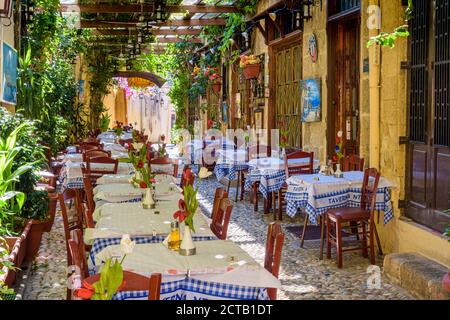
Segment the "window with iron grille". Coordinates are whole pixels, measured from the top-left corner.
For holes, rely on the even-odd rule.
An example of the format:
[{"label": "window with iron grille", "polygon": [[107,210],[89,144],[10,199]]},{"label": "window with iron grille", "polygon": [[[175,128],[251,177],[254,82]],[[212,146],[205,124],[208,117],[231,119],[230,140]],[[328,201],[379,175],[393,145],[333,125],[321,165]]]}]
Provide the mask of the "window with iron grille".
[{"label": "window with iron grille", "polygon": [[331,16],[346,13],[344,12],[351,11],[357,9],[359,9],[361,4],[361,0],[329,0],[328,3],[328,15]]},{"label": "window with iron grille", "polygon": [[450,34],[450,0],[436,0],[435,3],[436,8],[435,17],[435,77],[434,96],[435,100],[434,119],[434,145],[450,146]]},{"label": "window with iron grille", "polygon": [[414,4],[414,15],[411,20],[410,31],[411,29],[411,63],[410,86],[410,141],[426,143],[426,123],[428,104],[428,73],[427,69],[428,59],[428,40],[429,28],[428,24],[429,20],[429,0],[416,0]]}]

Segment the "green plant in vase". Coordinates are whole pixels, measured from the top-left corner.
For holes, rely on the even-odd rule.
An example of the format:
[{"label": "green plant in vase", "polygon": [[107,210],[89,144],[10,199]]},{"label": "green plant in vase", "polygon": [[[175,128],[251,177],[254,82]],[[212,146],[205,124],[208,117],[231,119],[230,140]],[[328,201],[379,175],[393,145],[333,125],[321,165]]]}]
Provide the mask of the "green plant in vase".
[{"label": "green plant in vase", "polygon": [[125,284],[123,268],[122,265],[127,255],[132,253],[135,245],[135,241],[131,241],[130,236],[126,234],[122,236],[120,244],[120,250],[123,256],[121,260],[110,258],[106,260],[100,272],[100,278],[97,282],[90,284],[84,280],[82,286],[74,291],[74,296],[84,300],[111,300],[115,294],[123,288]]},{"label": "green plant in vase", "polygon": [[[195,233],[194,220],[193,220],[196,212],[198,208],[198,202],[197,195],[199,188],[201,180],[209,177],[212,173],[206,167],[202,167],[199,172],[198,176],[199,180],[196,188],[189,184],[184,187],[183,192],[183,199],[179,199],[179,210],[173,214],[173,218],[179,221],[180,224],[184,222],[185,226],[182,242],[180,248],[180,254],[186,256],[190,255],[194,255],[196,252],[195,246],[192,239],[191,231]],[[191,178],[192,172],[188,170],[185,177],[188,182]]]}]

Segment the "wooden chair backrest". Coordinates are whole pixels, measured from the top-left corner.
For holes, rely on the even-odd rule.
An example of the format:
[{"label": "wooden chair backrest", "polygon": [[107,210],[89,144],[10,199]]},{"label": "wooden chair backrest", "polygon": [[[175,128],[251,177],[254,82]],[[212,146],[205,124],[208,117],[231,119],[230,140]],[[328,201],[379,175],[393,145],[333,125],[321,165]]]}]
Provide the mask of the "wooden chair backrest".
[{"label": "wooden chair backrest", "polygon": [[[83,239],[83,233],[81,229],[75,229],[70,232],[71,237],[69,241],[75,242],[78,252],[78,256],[76,260],[74,260],[72,255],[72,260],[73,264],[80,268],[81,273],[83,278],[85,278],[89,277],[88,265],[87,263],[86,254],[86,250],[85,245]],[[70,242],[69,243],[69,249],[70,247]]]},{"label": "wooden chair backrest", "polygon": [[[149,278],[139,274],[129,271],[123,271],[123,279],[125,283],[123,287],[121,287],[120,291],[140,291],[147,290],[149,291],[148,300],[160,300],[160,294],[162,275],[159,273],[153,273]],[[97,274],[84,280],[88,283],[92,285],[99,280],[100,276],[101,275]]]},{"label": "wooden chair backrest", "polygon": [[[60,206],[61,212],[63,219],[64,230],[66,238],[66,244],[68,239],[70,239],[70,231],[78,228],[82,230],[83,224],[83,212],[81,200],[79,192],[77,189],[65,189],[62,193],[58,195],[59,199]],[[72,225],[70,225],[69,218],[68,210],[66,204],[67,200],[73,202],[75,213],[75,219]]]},{"label": "wooden chair backrest", "polygon": [[[280,224],[273,222],[269,224],[266,245],[265,257],[264,268],[273,274],[277,278],[278,278],[281,259],[282,253],[282,249],[285,235],[282,231]],[[273,288],[268,288],[268,293],[271,300],[276,300],[277,290]]]},{"label": "wooden chair backrest", "polygon": [[250,146],[247,151],[248,153],[248,160],[258,159],[262,158],[269,157],[271,153],[271,149],[269,146],[261,145],[252,145],[254,146]]},{"label": "wooden chair backrest", "polygon": [[132,143],[133,143],[133,138],[129,139],[119,139],[118,141],[121,146],[125,146],[125,144],[129,144],[128,145]]},{"label": "wooden chair backrest", "polygon": [[365,210],[371,210],[371,219],[373,219],[373,215],[375,210],[376,204],[376,198],[379,182],[381,176],[377,169],[373,168],[369,168],[364,171],[364,178],[362,186],[361,203],[361,208]]},{"label": "wooden chair backrest", "polygon": [[[172,175],[176,178],[178,175],[178,160],[176,160],[166,157],[162,157],[160,158],[156,158],[152,159],[149,161],[150,165],[172,165],[173,167],[173,171]],[[167,174],[167,172],[162,172],[162,174]]]},{"label": "wooden chair backrest", "polygon": [[[299,151],[295,151],[297,152],[291,153],[286,155],[285,160],[285,167],[286,179],[293,175],[306,174],[314,174],[314,152],[308,153],[310,152]],[[290,163],[290,160],[301,159],[305,159],[306,157],[309,161],[305,164],[294,164]]]},{"label": "wooden chair backrest", "polygon": [[219,204],[219,207],[217,211],[212,220],[210,227],[212,231],[218,238],[222,240],[226,240],[228,227],[233,207],[231,201],[227,198],[222,198]]},{"label": "wooden chair backrest", "polygon": [[[87,159],[86,164],[86,173],[89,174],[117,174],[118,169],[118,165],[119,163],[117,159],[113,159],[108,157],[96,157],[98,158],[93,158]],[[101,164],[112,164],[111,169],[95,169],[90,166],[94,163]]]},{"label": "wooden chair backrest", "polygon": [[87,208],[92,212],[94,212],[95,208],[94,196],[93,189],[93,184],[92,182],[94,178],[96,181],[97,176],[89,175],[90,174],[86,174],[84,175],[83,176],[83,182],[85,189]]},{"label": "wooden chair backrest", "polygon": [[352,171],[363,171],[364,169],[364,158],[362,158],[357,155],[351,155],[344,157],[342,160],[343,166],[343,170],[341,170],[345,172]]},{"label": "wooden chair backrest", "polygon": [[83,153],[87,151],[96,150],[102,150],[101,146],[97,145],[83,144],[78,147],[79,150]]},{"label": "wooden chair backrest", "polygon": [[214,219],[214,217],[217,213],[221,200],[225,198],[228,198],[228,194],[226,190],[223,188],[217,188],[215,192],[214,200],[211,215],[211,219]]},{"label": "wooden chair backrest", "polygon": [[97,150],[88,150],[84,152],[83,153],[83,160],[85,163],[88,159],[100,157],[111,157],[111,151]]}]

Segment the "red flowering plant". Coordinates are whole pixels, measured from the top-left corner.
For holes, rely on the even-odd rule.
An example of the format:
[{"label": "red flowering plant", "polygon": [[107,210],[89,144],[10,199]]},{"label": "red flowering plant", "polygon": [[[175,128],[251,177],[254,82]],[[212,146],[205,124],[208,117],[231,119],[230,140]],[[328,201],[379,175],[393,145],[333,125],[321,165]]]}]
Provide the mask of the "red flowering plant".
[{"label": "red flowering plant", "polygon": [[[198,174],[199,181],[195,190],[192,185],[188,184],[183,187],[183,193],[184,199],[180,199],[179,204],[179,210],[174,213],[173,218],[178,220],[180,223],[184,222],[194,233],[195,231],[193,220],[194,216],[198,208],[198,204],[197,195],[201,179],[206,179],[213,173],[208,171],[208,168],[202,167]],[[189,169],[184,172],[184,178],[188,181],[191,179],[193,172]]]},{"label": "red flowering plant", "polygon": [[166,157],[167,155],[165,139],[165,135],[163,133],[160,137],[160,142],[161,144],[158,151],[160,157]]},{"label": "red flowering plant", "polygon": [[128,153],[130,161],[133,165],[135,169],[136,172],[144,168],[146,160],[147,152],[147,146],[144,144],[139,142],[135,142],[130,145],[129,146]]},{"label": "red flowering plant", "polygon": [[139,171],[141,175],[141,179],[134,177],[133,180],[141,189],[144,189],[151,188],[154,183],[156,183],[155,176],[155,174],[151,172],[151,167],[149,166],[141,166],[143,167],[139,169]]},{"label": "red flowering plant", "polygon": [[336,139],[335,154],[334,154],[332,159],[334,163],[340,163],[341,160],[344,156],[342,151],[343,149],[343,142],[342,138],[343,136],[343,132],[341,131],[340,130],[337,134]]},{"label": "red flowering plant", "polygon": [[119,263],[119,259],[111,258],[107,259],[101,269],[99,280],[92,284],[84,280],[81,287],[74,290],[74,296],[84,300],[111,300],[114,294],[122,290],[125,285],[123,270],[122,265],[124,260],[127,255],[132,253],[135,245],[135,241],[131,241],[130,236],[126,234],[122,236],[120,244],[120,250],[122,254],[122,258]]},{"label": "red flowering plant", "polygon": [[114,132],[117,138],[120,138],[118,137],[122,136],[124,130],[123,127],[123,123],[116,121],[116,125],[113,129]]}]

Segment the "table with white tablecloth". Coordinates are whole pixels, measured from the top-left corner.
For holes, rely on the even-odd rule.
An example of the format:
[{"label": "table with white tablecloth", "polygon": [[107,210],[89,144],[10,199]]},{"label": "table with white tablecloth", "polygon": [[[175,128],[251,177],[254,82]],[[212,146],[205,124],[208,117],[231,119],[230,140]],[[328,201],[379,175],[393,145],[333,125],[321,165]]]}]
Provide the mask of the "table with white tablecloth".
[{"label": "table with white tablecloth", "polygon": [[[343,178],[336,178],[333,176],[326,176],[319,174],[294,176],[287,179],[288,189],[285,197],[287,204],[287,214],[293,218],[300,209],[304,209],[308,215],[310,220],[313,224],[317,224],[317,219],[330,209],[342,207],[359,207],[361,199],[362,185],[364,176],[364,172],[356,171],[343,173]],[[396,186],[381,176],[376,197],[376,210],[384,211],[384,224],[388,223],[393,217],[393,213],[390,190]]]},{"label": "table with white tablecloth", "polygon": [[[64,162],[63,166],[60,173],[59,179],[64,189],[65,188],[82,189],[84,188],[83,179],[83,175],[81,166],[86,163],[78,161],[69,161]],[[130,175],[134,173],[135,169],[131,163],[119,162],[118,167],[118,174],[126,174]],[[90,168],[97,170],[107,170],[112,169],[113,165],[111,164],[92,163]]]},{"label": "table with white tablecloth", "polygon": [[[268,300],[267,288],[281,288],[280,281],[260,265],[237,245],[230,241],[216,240],[210,241],[196,241],[197,254],[192,256],[182,256],[177,252],[169,250],[163,243],[137,244],[131,254],[126,257],[123,263],[124,270],[132,271],[147,276],[156,272],[163,274],[161,289],[161,300],[212,299]],[[96,254],[94,258],[97,265],[110,258],[121,258],[120,245],[113,245],[106,248]],[[116,295],[115,299],[132,299],[147,298],[148,292],[144,291],[122,292]]]},{"label": "table with white tablecloth", "polygon": [[[248,174],[246,175],[245,186],[244,185],[245,190],[250,190],[254,183],[259,183],[259,190],[265,199],[267,200],[272,192],[277,192],[285,184],[286,180],[285,167],[284,160],[282,159],[271,157],[266,157],[262,158],[249,160],[248,166]],[[289,160],[289,165],[295,166],[296,165],[304,165],[308,164],[309,160],[307,157],[302,159],[293,159]],[[320,160],[314,160],[314,171],[318,173],[320,166]]]}]

